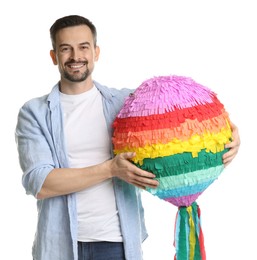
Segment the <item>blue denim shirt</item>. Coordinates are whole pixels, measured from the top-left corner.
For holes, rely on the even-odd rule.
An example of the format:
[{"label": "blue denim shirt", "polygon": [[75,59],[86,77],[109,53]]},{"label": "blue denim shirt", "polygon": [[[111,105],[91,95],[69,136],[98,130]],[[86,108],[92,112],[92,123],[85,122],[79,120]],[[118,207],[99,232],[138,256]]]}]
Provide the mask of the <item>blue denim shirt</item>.
[{"label": "blue denim shirt", "polygon": [[[42,186],[47,175],[55,168],[65,168],[69,167],[68,159],[64,140],[63,121],[59,95],[59,86],[57,83],[53,88],[50,94],[30,100],[23,105],[19,112],[17,125],[15,135],[18,149],[20,165],[23,172],[22,183],[27,193],[36,197]],[[67,195],[55,197],[41,200],[37,200],[38,216],[38,223],[32,252],[34,260],[77,260],[77,228],[76,193]],[[141,243],[147,236],[144,220],[144,211],[142,205],[140,190],[133,186],[117,178],[113,178],[114,188],[117,206],[119,213],[126,258],[128,260],[138,260],[142,259],[142,252]],[[131,90],[127,89],[123,89],[119,90],[105,87],[94,81],[95,85],[102,94],[104,113],[109,131],[110,137],[112,136],[112,123]]]}]

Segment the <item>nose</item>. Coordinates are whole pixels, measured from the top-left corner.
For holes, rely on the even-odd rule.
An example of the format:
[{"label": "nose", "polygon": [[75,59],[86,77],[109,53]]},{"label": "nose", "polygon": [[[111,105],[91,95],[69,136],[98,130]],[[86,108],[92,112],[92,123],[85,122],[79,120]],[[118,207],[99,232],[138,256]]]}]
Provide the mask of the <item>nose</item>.
[{"label": "nose", "polygon": [[71,57],[69,58],[76,60],[76,61],[79,60],[80,57],[79,50],[75,49],[73,49],[71,53]]}]

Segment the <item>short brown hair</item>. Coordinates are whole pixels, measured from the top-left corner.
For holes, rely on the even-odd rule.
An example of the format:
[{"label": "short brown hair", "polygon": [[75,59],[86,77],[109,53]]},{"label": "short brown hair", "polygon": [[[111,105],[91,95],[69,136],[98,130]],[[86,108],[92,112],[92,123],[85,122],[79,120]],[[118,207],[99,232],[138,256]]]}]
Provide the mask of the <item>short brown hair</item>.
[{"label": "short brown hair", "polygon": [[92,22],[88,19],[82,16],[76,15],[68,15],[70,16],[65,16],[56,20],[50,29],[50,36],[52,44],[54,51],[56,48],[56,35],[58,31],[64,28],[73,26],[82,25],[87,25],[90,29],[92,33],[94,42],[94,46],[96,47],[97,41],[97,32],[96,28]]}]

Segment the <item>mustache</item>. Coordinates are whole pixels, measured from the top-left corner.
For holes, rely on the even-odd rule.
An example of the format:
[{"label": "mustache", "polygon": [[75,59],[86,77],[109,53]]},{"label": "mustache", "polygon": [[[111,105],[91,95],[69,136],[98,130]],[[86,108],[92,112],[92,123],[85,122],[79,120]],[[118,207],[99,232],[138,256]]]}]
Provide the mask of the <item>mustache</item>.
[{"label": "mustache", "polygon": [[80,60],[77,61],[73,59],[71,60],[70,60],[64,64],[66,65],[70,65],[75,63],[76,64],[83,64],[88,65],[88,60],[82,60],[84,61]]}]

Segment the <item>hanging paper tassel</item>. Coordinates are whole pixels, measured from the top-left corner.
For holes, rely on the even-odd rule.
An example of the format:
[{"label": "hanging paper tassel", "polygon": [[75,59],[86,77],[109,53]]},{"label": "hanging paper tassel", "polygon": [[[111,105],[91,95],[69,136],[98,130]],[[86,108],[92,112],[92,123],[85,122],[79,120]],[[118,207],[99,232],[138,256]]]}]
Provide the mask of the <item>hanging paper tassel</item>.
[{"label": "hanging paper tassel", "polygon": [[178,208],[176,219],[175,228],[175,238],[174,245],[176,249],[176,254],[174,260],[206,260],[205,248],[204,247],[204,240],[202,230],[201,228],[200,209],[196,202],[193,202],[191,206],[185,207],[183,206]]}]

